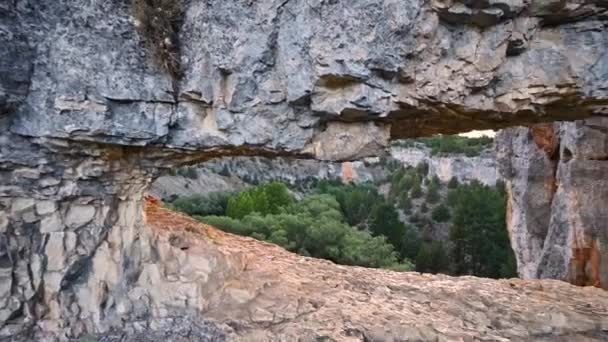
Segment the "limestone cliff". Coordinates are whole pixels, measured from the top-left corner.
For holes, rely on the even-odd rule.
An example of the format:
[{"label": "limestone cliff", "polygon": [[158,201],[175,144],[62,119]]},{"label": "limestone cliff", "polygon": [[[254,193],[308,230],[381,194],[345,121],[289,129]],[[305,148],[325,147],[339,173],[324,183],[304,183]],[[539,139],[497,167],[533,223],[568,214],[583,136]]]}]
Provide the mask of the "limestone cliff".
[{"label": "limestone cliff", "polygon": [[[0,279],[0,340],[68,341],[92,334],[103,334],[106,341],[148,339],[184,340],[217,339],[217,326],[204,320],[208,316],[225,323],[203,295],[230,288],[231,276],[234,263],[220,257],[199,263],[182,252],[181,240],[158,240],[143,218],[143,194],[159,170],[225,155],[294,155],[333,160],[347,160],[381,153],[390,139],[439,132],[446,133],[560,119],[578,119],[605,112],[608,100],[607,74],[608,32],[605,0],[471,2],[467,1],[335,0],[199,0],[183,1],[176,40],[153,41],[138,35],[128,0],[1,0],[0,5]],[[369,322],[385,307],[392,307],[395,321],[414,326],[399,313],[412,312],[411,320],[436,311],[432,300],[446,297],[445,311],[451,314],[433,324],[431,334],[458,333],[454,338],[479,333],[475,321],[500,332],[487,334],[524,339],[570,338],[575,335],[603,339],[606,329],[606,294],[552,282],[513,284],[467,278],[456,281],[477,294],[467,302],[470,309],[459,311],[458,297],[443,277],[426,277],[417,284],[413,275],[382,274],[397,289],[390,302],[375,303],[374,291],[385,291],[373,280],[379,272],[333,267],[298,290],[333,300],[327,286],[344,271],[345,289],[354,284],[363,290],[336,296],[334,301],[296,305],[296,314],[286,318],[272,312],[249,316],[273,334],[278,322],[310,318],[297,315],[317,306],[325,310],[328,326],[344,315],[340,300],[373,303],[377,309],[337,329],[357,340],[374,339],[359,332],[358,322]],[[179,45],[180,76],[171,78],[151,62],[151,45]],[[237,317],[238,308],[222,307],[221,312]],[[255,297],[270,307],[276,297]],[[236,292],[235,300],[248,301],[250,295]],[[327,333],[318,339],[331,339],[339,333]],[[536,286],[550,289],[545,293],[535,292]],[[463,315],[462,321],[452,321],[453,315]],[[178,264],[181,274],[169,271]],[[230,329],[241,329],[237,321]],[[281,312],[295,312],[287,306]]]},{"label": "limestone cliff", "polygon": [[498,135],[498,156],[501,172],[506,179],[509,196],[508,223],[513,247],[516,253],[520,275],[526,279],[545,278],[563,279],[579,285],[591,285],[608,289],[608,227],[606,221],[608,215],[608,117],[598,117],[572,123],[548,124],[527,128],[507,129]]},{"label": "limestone cliff", "polygon": [[405,166],[415,166],[422,162],[429,164],[429,173],[432,177],[436,175],[441,181],[448,183],[454,177],[461,182],[468,182],[476,180],[484,184],[494,186],[499,178],[497,167],[495,154],[493,150],[488,150],[484,151],[478,156],[466,156],[462,154],[442,155],[432,155],[430,149],[422,146],[414,147],[403,147],[393,146],[390,153],[393,158]]},{"label": "limestone cliff", "polygon": [[185,176],[179,172],[164,175],[155,180],[150,189],[151,194],[163,199],[170,199],[179,196],[185,196],[216,191],[226,191],[239,190],[249,185],[278,180],[295,185],[302,184],[313,179],[343,179],[356,182],[364,182],[385,179],[389,172],[378,162],[378,158],[368,158],[364,161],[342,162],[336,162],[278,157],[273,158],[259,157],[224,157],[205,162],[188,168],[187,170],[195,174]]},{"label": "limestone cliff", "polygon": [[495,185],[499,177],[493,148],[484,151],[479,156],[469,157],[462,154],[453,154],[437,156],[431,154],[431,150],[423,145],[409,148],[393,145],[388,150],[385,158],[367,158],[363,160],[350,162],[335,162],[277,157],[273,158],[259,157],[227,157],[214,159],[182,170],[188,170],[190,174],[175,172],[161,176],[150,186],[150,193],[165,200],[173,198],[216,191],[229,191],[242,189],[250,184],[280,180],[295,185],[304,183],[313,179],[341,179],[345,181],[362,182],[386,181],[390,173],[383,161],[395,162],[401,165],[414,167],[423,161],[429,165],[429,176],[436,176],[446,184],[453,177],[462,182],[476,180],[488,185]]}]

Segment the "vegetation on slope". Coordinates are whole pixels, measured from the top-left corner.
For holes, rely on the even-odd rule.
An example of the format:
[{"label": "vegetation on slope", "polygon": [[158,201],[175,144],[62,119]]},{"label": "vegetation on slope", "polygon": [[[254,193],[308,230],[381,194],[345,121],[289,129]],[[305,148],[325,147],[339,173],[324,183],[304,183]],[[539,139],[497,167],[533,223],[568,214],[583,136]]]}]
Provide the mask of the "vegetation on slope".
[{"label": "vegetation on slope", "polygon": [[404,147],[415,147],[419,145],[423,145],[431,149],[431,155],[464,154],[470,157],[479,156],[482,151],[491,147],[493,143],[493,139],[486,136],[476,138],[472,138],[455,135],[434,135],[436,136],[411,139],[399,140],[394,142],[394,145]]},{"label": "vegetation on slope", "polygon": [[[489,187],[476,182],[461,185],[455,178],[445,185],[436,177],[428,177],[428,166],[421,164],[414,168],[398,167],[393,171],[387,196],[379,193],[377,185],[369,183],[359,184],[343,184],[339,181],[315,180],[306,186],[296,188],[308,190],[298,201],[283,182],[275,182],[259,185],[237,193],[213,193],[181,198],[168,205],[194,216],[201,221],[233,233],[252,237],[277,244],[291,251],[310,256],[327,259],[342,264],[410,270],[457,275],[473,275],[498,278],[515,276],[514,256],[510,248],[505,225],[505,193],[500,184],[496,187]],[[437,238],[437,231],[446,231],[445,238]]]},{"label": "vegetation on slope", "polygon": [[358,229],[347,223],[355,217],[345,218],[341,205],[335,197],[327,193],[313,193],[298,201],[294,200],[283,183],[274,182],[246,190],[234,196],[228,201],[227,216],[195,216],[201,221],[232,233],[248,236],[274,243],[299,254],[332,260],[337,263],[373,267],[386,267],[407,270],[413,269],[411,263],[407,260],[400,259],[393,244],[387,242],[387,238],[381,234],[374,235],[365,230]]}]

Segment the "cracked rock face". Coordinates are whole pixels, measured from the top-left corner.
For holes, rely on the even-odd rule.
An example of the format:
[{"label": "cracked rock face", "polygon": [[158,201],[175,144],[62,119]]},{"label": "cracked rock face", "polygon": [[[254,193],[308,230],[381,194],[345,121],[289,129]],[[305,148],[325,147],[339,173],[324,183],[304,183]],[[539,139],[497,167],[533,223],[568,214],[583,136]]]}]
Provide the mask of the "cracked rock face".
[{"label": "cracked rock face", "polygon": [[[382,153],[389,139],[442,132],[446,133],[605,114],[608,101],[608,32],[605,1],[491,1],[487,2],[372,0],[340,1],[330,0],[184,1],[179,29],[182,76],[175,81],[150,62],[150,53],[134,28],[128,1],[76,0],[0,0],[0,259],[0,340],[66,341],[84,336],[102,336],[107,340],[163,338],[172,330],[175,340],[219,339],[218,327],[204,319],[209,309],[194,294],[203,285],[210,291],[223,285],[236,260],[217,258],[207,264],[165,257],[187,248],[180,240],[159,242],[143,219],[143,195],[150,183],[165,168],[226,155],[284,155],[333,160],[346,160]],[[541,339],[552,334],[596,334],[591,330],[569,329],[569,320],[558,317],[555,331],[537,330]],[[579,312],[584,321],[606,331],[602,308]],[[572,174],[572,189],[580,185],[577,179],[600,171],[564,166],[558,175]],[[196,280],[178,278],[166,269],[177,265],[195,268]],[[588,302],[588,296],[565,287],[564,296],[578,303]],[[593,261],[604,246],[601,239],[587,253]],[[572,160],[591,151],[571,148]],[[371,338],[352,329],[353,339]],[[564,189],[558,196],[573,196],[575,190]],[[237,291],[234,297],[246,301],[248,296]],[[605,300],[595,292],[589,295],[604,304]],[[269,313],[261,311],[257,317],[267,321]],[[534,309],[548,313],[548,305]],[[588,215],[603,214],[601,207]]]},{"label": "cracked rock face", "polygon": [[512,244],[517,257],[519,274],[526,279],[549,278],[565,280],[578,285],[590,285],[608,289],[608,230],[606,224],[608,217],[608,141],[608,117],[596,117],[582,121],[503,130],[498,136],[497,141],[500,172],[506,180],[509,196],[508,223]]}]

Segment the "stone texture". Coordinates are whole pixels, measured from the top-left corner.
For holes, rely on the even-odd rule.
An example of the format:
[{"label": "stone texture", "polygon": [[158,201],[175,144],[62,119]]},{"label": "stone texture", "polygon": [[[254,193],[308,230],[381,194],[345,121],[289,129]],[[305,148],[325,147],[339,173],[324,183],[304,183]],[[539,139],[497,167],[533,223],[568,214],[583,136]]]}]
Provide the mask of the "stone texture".
[{"label": "stone texture", "polygon": [[414,167],[420,163],[424,162],[429,165],[429,174],[432,176],[436,175],[440,180],[447,183],[454,177],[460,182],[468,182],[475,180],[487,185],[494,186],[499,178],[495,154],[493,149],[482,151],[479,156],[470,157],[463,154],[443,155],[432,155],[430,149],[424,146],[406,147],[393,146],[390,153],[393,158],[405,166],[410,166]]},{"label": "stone texture", "polygon": [[[0,234],[0,265],[4,284],[10,275],[10,290],[4,286],[0,300],[0,339],[16,341],[65,341],[85,336],[129,339],[163,338],[168,327],[183,340],[215,339],[217,329],[252,340],[305,338],[381,340],[380,332],[417,338],[481,336],[487,326],[487,336],[528,339],[583,337],[605,338],[605,293],[553,282],[509,283],[465,278],[454,282],[435,277],[438,291],[423,295],[430,278],[332,266],[286,302],[279,301],[282,290],[255,297],[261,304],[242,308],[229,298],[246,299],[242,292],[223,289],[243,290],[229,280],[244,267],[236,253],[191,255],[185,251],[196,249],[180,239],[162,240],[144,223],[142,198],[152,179],[170,167],[230,155],[298,156],[325,159],[352,159],[381,152],[390,138],[443,132],[447,133],[561,119],[578,119],[607,112],[608,39],[604,1],[492,1],[488,3],[384,0],[326,1],[271,0],[183,1],[183,19],[179,23],[182,75],[177,81],[163,74],[153,63],[133,24],[128,1],[76,0],[0,0],[0,210],[7,219]],[[559,172],[573,175],[572,187],[564,187],[561,203],[570,209],[580,176],[597,174],[599,169],[574,163]],[[55,201],[63,230],[44,227],[35,206],[42,201]],[[301,319],[325,324],[314,332],[302,324],[279,332],[281,322]],[[373,292],[385,291],[388,283],[396,288],[393,302],[376,303]],[[308,278],[288,277],[266,283],[297,288]],[[190,314],[190,308],[200,324],[174,328],[173,323]],[[604,242],[587,247],[592,266]],[[261,289],[262,273],[250,278],[237,278]],[[396,320],[375,320],[378,311],[392,314]],[[582,222],[604,211],[599,207],[580,217]],[[448,299],[437,308],[426,303],[436,297]],[[460,303],[454,291],[475,294]],[[538,284],[550,290],[535,295]],[[220,325],[203,323],[207,315]],[[447,314],[433,318],[438,308]],[[505,327],[491,319],[506,320]]]},{"label": "stone texture", "polygon": [[[298,256],[273,245],[252,239],[227,234],[160,207],[157,201],[147,200],[146,213],[163,268],[151,264],[146,267],[148,275],[139,279],[137,292],[152,288],[159,290],[149,292],[149,306],[155,310],[162,311],[178,305],[182,311],[200,310],[207,321],[193,325],[196,331],[202,325],[214,323],[216,334],[210,341],[285,341],[298,340],[307,341],[328,340],[332,341],[467,340],[485,339],[495,341],[554,340],[579,340],[600,341],[606,338],[608,293],[594,288],[577,288],[558,281],[525,281],[514,279],[500,281],[467,277],[458,278],[386,271],[336,265],[327,261]],[[162,321],[151,334],[176,338],[170,333],[184,328],[181,318],[173,327],[165,327]],[[123,331],[121,341],[137,340],[140,333]],[[195,341],[194,337],[183,337],[182,341]]]},{"label": "stone texture", "polygon": [[509,197],[508,227],[510,231],[512,244],[517,256],[520,275],[526,279],[546,278],[563,279],[579,285],[591,285],[608,289],[608,231],[606,224],[608,217],[608,179],[608,117],[597,117],[581,121],[506,130],[498,135],[498,158],[502,175],[506,178]]},{"label": "stone texture", "polygon": [[367,158],[362,161],[346,162],[336,162],[280,157],[271,158],[261,157],[224,157],[211,160],[191,167],[195,169],[197,174],[196,178],[185,177],[178,172],[164,175],[156,179],[149,188],[149,193],[164,200],[171,200],[178,196],[183,196],[220,191],[229,191],[240,190],[252,184],[277,180],[281,180],[295,185],[302,184],[314,178],[319,179],[340,179],[348,173],[350,182],[365,182],[384,179],[388,174],[387,170],[379,163],[378,158]]}]

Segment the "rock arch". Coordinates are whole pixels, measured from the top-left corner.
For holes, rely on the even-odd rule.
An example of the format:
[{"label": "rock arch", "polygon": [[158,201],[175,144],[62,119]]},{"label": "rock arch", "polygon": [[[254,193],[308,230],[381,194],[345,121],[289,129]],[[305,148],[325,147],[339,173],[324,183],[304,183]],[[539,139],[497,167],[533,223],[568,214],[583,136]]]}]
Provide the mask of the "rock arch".
[{"label": "rock arch", "polygon": [[[179,36],[183,77],[176,82],[149,63],[148,53],[135,31],[127,1],[48,1],[18,0],[0,4],[0,118],[0,339],[69,339],[88,334],[124,331],[116,337],[162,329],[193,317],[196,322],[185,334],[191,339],[220,338],[215,326],[199,320],[204,304],[190,302],[198,287],[145,287],[171,280],[166,263],[184,264],[183,255],[173,251],[146,227],[143,215],[144,189],[165,168],[224,155],[281,155],[345,161],[380,153],[391,138],[405,137],[599,116],[608,114],[608,30],[603,1],[529,2],[507,1],[473,5],[459,1],[275,1],[185,1]],[[561,335],[576,334],[605,334],[605,316],[598,316],[601,306],[583,315],[598,325],[561,331]],[[212,274],[198,268],[214,285],[231,276],[234,264],[217,255]],[[159,305],[168,290],[182,293],[185,302]],[[368,338],[374,334],[371,327],[348,328],[343,333]],[[605,309],[607,299],[600,292],[592,294]],[[557,291],[576,298],[574,290],[557,286]],[[424,338],[424,328],[415,332]]]}]

